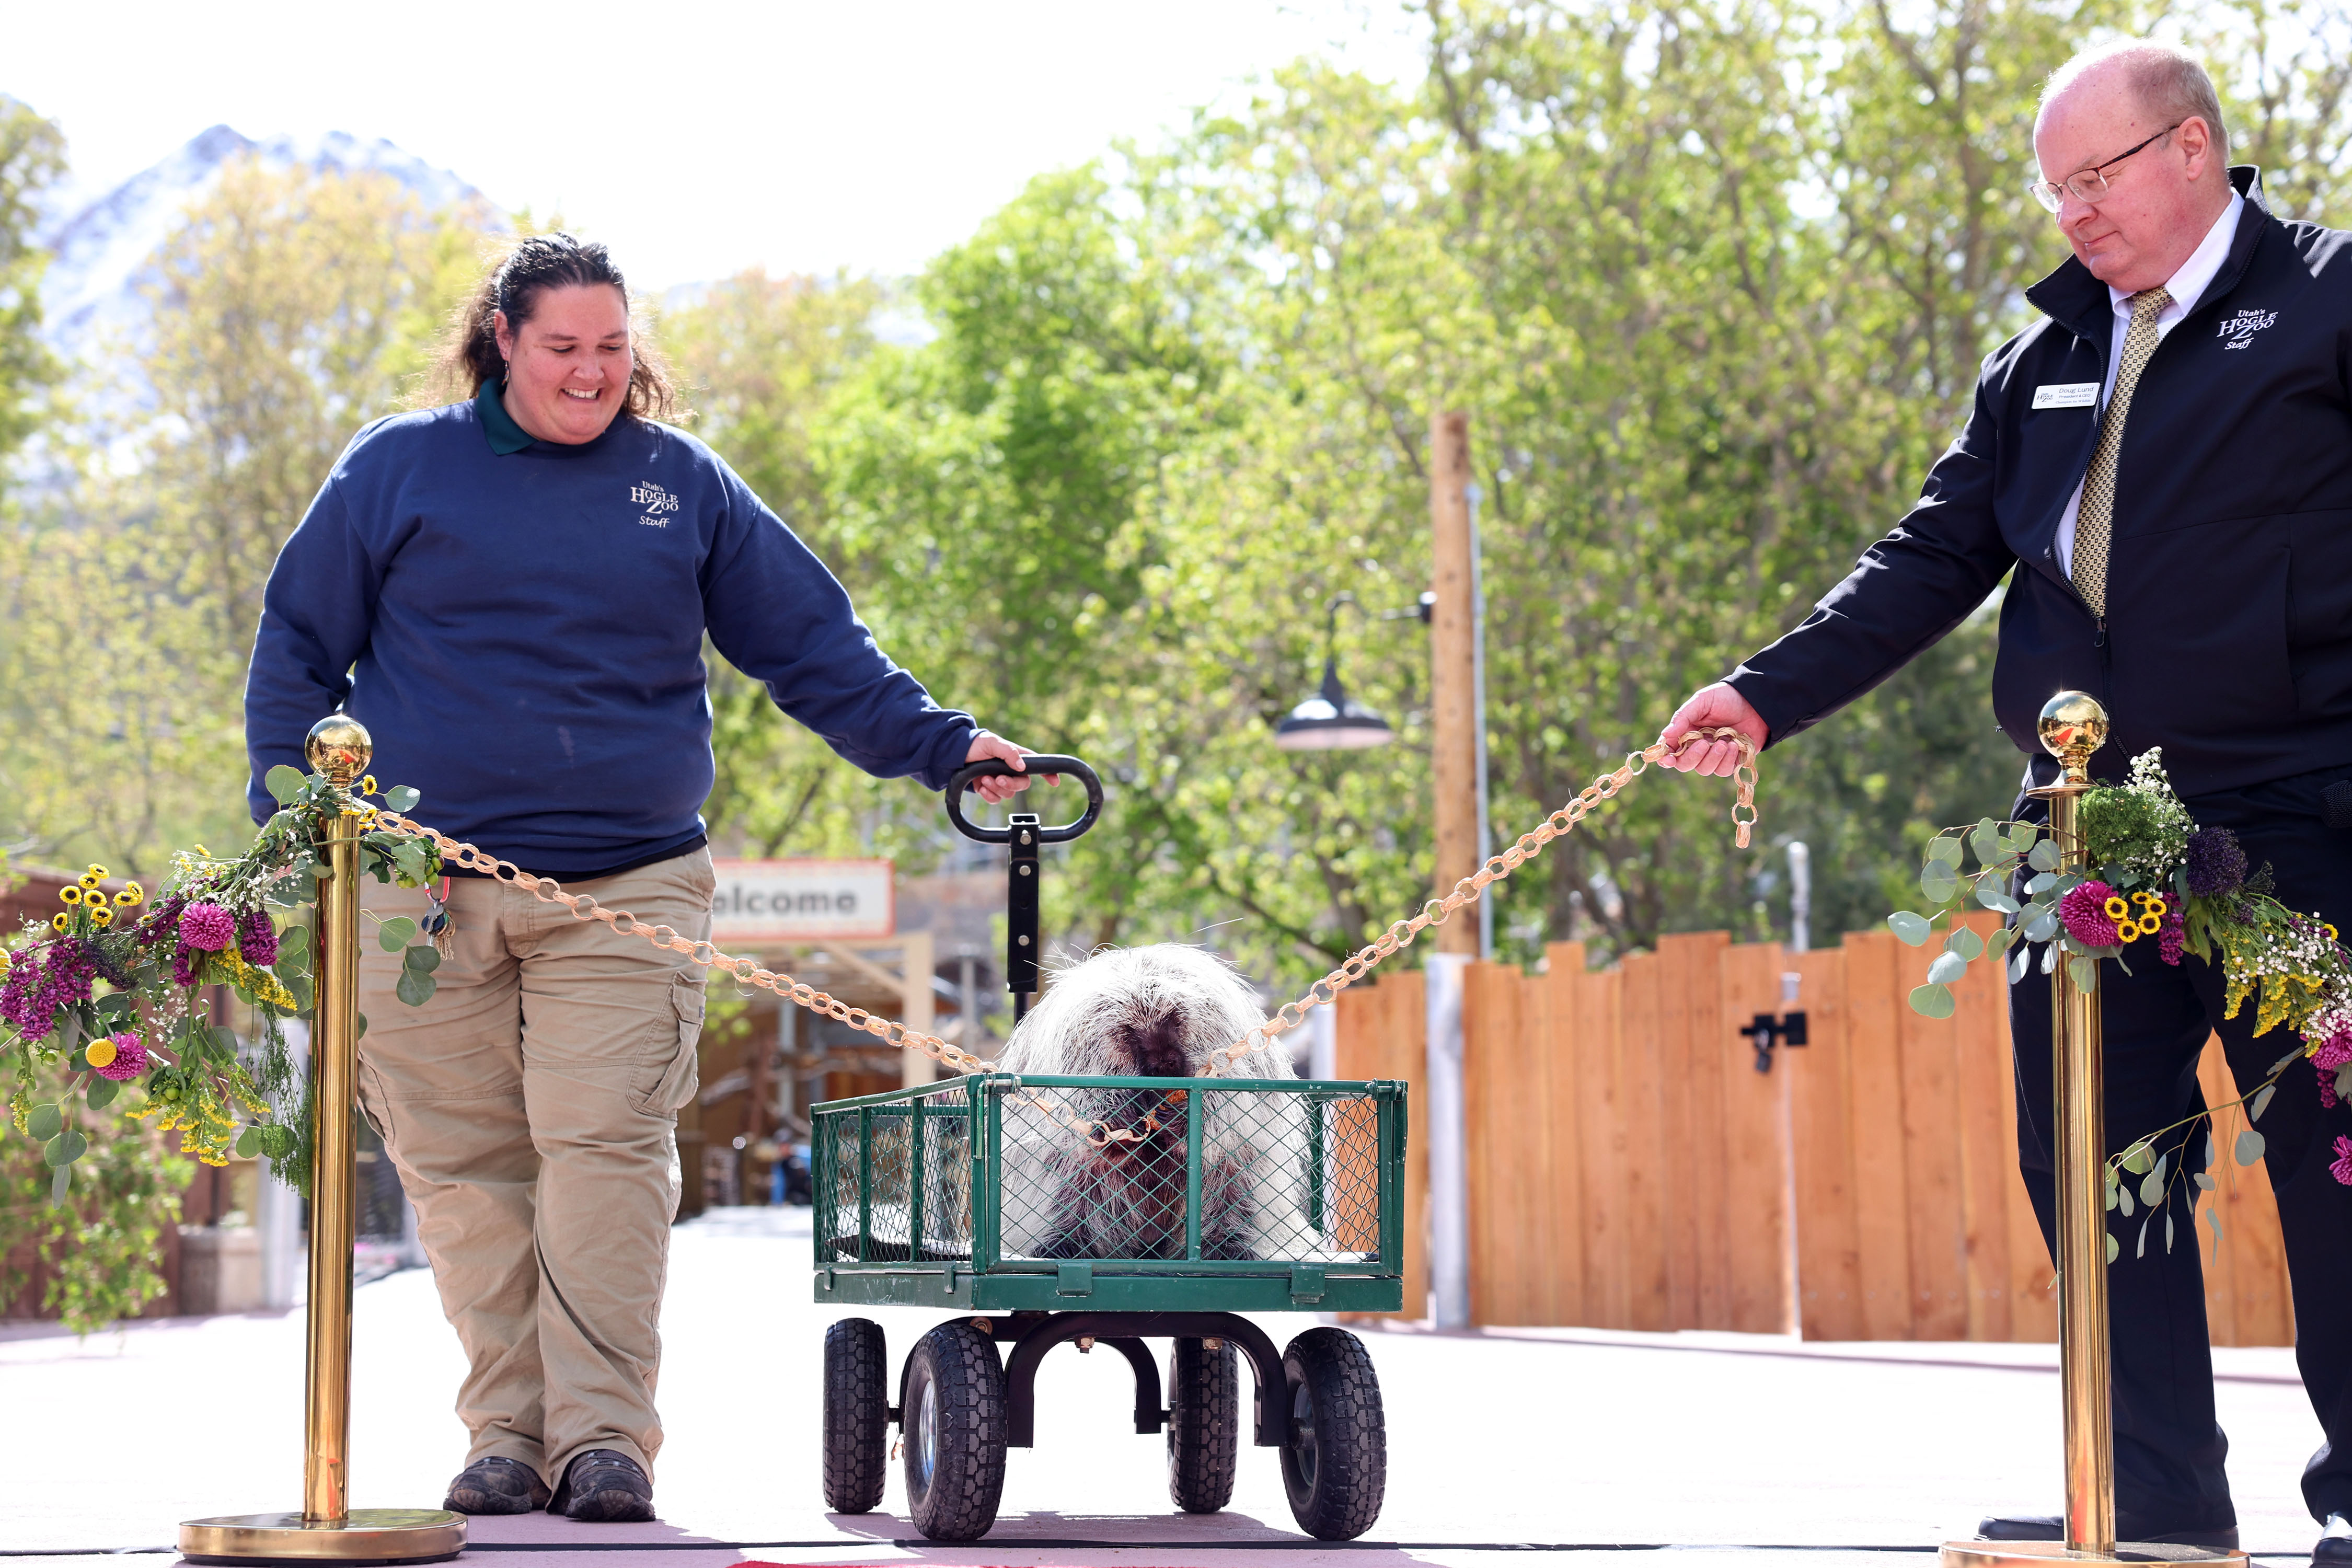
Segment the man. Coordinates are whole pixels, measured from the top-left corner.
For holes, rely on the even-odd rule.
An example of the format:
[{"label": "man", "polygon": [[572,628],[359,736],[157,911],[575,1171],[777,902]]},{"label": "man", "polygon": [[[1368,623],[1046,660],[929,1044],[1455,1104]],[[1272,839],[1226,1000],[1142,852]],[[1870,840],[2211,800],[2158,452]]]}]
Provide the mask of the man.
[{"label": "man", "polygon": [[[1986,359],[1967,428],[1929,473],[1920,501],[1795,630],[1682,705],[1666,734],[1728,725],[1759,746],[1786,740],[1861,696],[1960,622],[2007,576],[1993,689],[1999,721],[2030,759],[2026,788],[2056,777],[2034,734],[2039,708],[2063,688],[2098,695],[2113,717],[2113,741],[2093,762],[2105,779],[2155,745],[2195,817],[2235,829],[2254,862],[2274,866],[2281,900],[2352,931],[2352,835],[2329,827],[2321,792],[2352,774],[2352,256],[2344,233],[2276,220],[2263,206],[2256,170],[2227,166],[2227,135],[2207,72],[2181,50],[2137,42],[2079,56],[2048,82],[2034,131],[2038,198],[2053,213],[2074,257],[2026,294],[2043,317]],[[2116,1507],[2122,1539],[2234,1547],[2237,1536],[2216,1418],[2198,1250],[2189,1246],[2125,1254],[2111,1268]],[[2333,1137],[2352,1129],[2352,1108],[2323,1109],[2310,1064],[2295,1061],[2262,1122],[2294,1285],[2301,1373],[2327,1439],[2304,1473],[2305,1501],[2326,1526],[2314,1562],[2352,1564],[2352,1352],[2341,1330],[2352,1294],[2352,1193],[2326,1172]],[[2252,1037],[2252,1010],[2223,1022],[2219,970],[2193,960],[2102,976],[2110,1150],[2201,1109],[2194,1068],[2210,1029],[2220,1031],[2239,1084],[2258,1082],[2287,1044]],[[2032,971],[2011,990],[2021,1170],[2046,1240],[2054,1233],[2049,984]],[[1987,1519],[1993,1539],[2057,1540],[2058,1519]],[[1728,774],[1735,749],[1721,741],[1691,747],[1685,770]]]}]

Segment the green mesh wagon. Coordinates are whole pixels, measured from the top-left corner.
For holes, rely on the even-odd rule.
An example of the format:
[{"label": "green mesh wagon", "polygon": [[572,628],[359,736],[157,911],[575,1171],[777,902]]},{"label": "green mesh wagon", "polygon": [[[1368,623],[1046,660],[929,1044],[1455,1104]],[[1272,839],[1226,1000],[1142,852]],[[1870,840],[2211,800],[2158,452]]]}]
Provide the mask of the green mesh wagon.
[{"label": "green mesh wagon", "polygon": [[[1164,1435],[1171,1498],[1185,1511],[1215,1512],[1230,1500],[1242,1433],[1277,1449],[1294,1515],[1310,1535],[1350,1540],[1374,1522],[1385,1480],[1385,1444],[1378,1384],[1361,1342],[1336,1327],[1311,1327],[1281,1350],[1246,1313],[1400,1310],[1406,1087],[1391,1081],[1044,1077],[984,1074],[813,1107],[814,1296],[822,1305],[929,1307],[950,1316],[919,1338],[893,1381],[881,1326],[860,1316],[837,1321],[826,1333],[824,1468],[827,1504],[837,1512],[866,1512],[882,1501],[888,1426],[901,1430],[908,1507],[917,1528],[932,1540],[976,1540],[993,1525],[1009,1448],[1033,1444],[1034,1371],[1055,1345],[1109,1346],[1134,1369],[1136,1432]],[[1130,1212],[1129,1256],[1098,1256],[1068,1199],[1072,1168],[1109,1172]],[[1104,1160],[1071,1123],[1149,1127],[1152,1135]],[[1237,1380],[1240,1359],[1252,1365],[1255,1394],[1244,1429]],[[1145,1340],[1172,1341],[1164,1391],[1160,1368]]]}]

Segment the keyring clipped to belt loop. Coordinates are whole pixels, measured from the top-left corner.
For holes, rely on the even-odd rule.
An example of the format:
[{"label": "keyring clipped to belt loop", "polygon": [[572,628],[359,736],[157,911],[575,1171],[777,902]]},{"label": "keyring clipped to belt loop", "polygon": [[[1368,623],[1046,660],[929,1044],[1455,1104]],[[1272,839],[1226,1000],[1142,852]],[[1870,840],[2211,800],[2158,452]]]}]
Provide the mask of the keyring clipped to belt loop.
[{"label": "keyring clipped to belt loop", "polygon": [[454,919],[448,912],[450,877],[445,873],[441,879],[438,897],[428,889],[425,894],[429,911],[418,928],[431,938],[434,948],[445,962],[453,955]]}]

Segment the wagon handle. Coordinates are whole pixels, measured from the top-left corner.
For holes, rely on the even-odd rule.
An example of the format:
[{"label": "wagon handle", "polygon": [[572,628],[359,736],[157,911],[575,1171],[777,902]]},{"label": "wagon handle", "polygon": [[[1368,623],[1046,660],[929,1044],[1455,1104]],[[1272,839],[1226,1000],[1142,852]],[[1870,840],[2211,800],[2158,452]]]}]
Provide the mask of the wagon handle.
[{"label": "wagon handle", "polygon": [[1024,769],[1018,771],[1003,761],[992,758],[967,764],[953,776],[946,789],[946,811],[951,825],[964,837],[982,843],[1011,844],[1013,827],[988,828],[972,826],[961,813],[961,796],[978,779],[992,776],[1033,776],[1047,773],[1071,774],[1081,781],[1087,794],[1087,805],[1083,815],[1074,822],[1057,826],[1039,826],[1035,830],[1039,844],[1072,841],[1087,832],[1098,819],[1104,802],[1103,787],[1096,772],[1084,761],[1068,755],[1046,754],[1024,757]]}]

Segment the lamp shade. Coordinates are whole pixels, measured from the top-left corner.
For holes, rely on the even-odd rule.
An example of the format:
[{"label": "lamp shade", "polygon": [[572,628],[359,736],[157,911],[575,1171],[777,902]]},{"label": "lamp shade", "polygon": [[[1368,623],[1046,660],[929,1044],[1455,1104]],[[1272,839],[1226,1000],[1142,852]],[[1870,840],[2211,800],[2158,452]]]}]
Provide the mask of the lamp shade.
[{"label": "lamp shade", "polygon": [[1276,728],[1276,745],[1285,751],[1361,750],[1380,746],[1395,739],[1392,728],[1375,711],[1348,697],[1339,680],[1334,661],[1328,659],[1319,693],[1297,705]]}]

